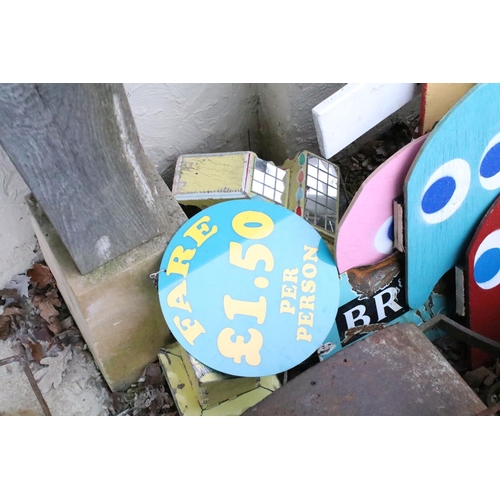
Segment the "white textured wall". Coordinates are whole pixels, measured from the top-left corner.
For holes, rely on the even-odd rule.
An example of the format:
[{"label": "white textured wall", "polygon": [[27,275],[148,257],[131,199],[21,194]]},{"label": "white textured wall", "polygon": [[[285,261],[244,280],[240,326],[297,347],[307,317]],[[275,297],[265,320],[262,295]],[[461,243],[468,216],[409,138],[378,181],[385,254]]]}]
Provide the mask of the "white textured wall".
[{"label": "white textured wall", "polygon": [[0,146],[0,289],[16,274],[23,273],[29,268],[36,257],[35,250],[37,243],[24,200],[25,196],[29,193],[29,189],[2,148]]},{"label": "white textured wall", "polygon": [[[200,83],[192,84],[170,83],[150,84],[128,83],[125,87],[136,123],[142,144],[146,153],[171,187],[176,160],[179,155],[187,154],[249,150],[253,147],[258,128],[255,84],[235,83],[211,84]],[[248,134],[252,143],[249,148]]]},{"label": "white textured wall", "polygon": [[277,165],[282,165],[286,158],[292,157],[301,150],[306,149],[318,154],[320,153],[313,121],[312,108],[341,88],[345,84],[341,83],[261,83],[256,85],[259,97],[258,106],[258,113],[260,131],[259,148],[260,156],[265,159],[274,161]]}]

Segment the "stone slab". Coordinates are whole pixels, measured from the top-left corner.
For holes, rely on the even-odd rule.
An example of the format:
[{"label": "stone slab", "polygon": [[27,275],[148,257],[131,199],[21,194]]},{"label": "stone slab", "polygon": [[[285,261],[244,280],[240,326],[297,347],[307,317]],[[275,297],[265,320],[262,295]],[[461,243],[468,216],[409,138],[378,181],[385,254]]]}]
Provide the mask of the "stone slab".
[{"label": "stone slab", "polygon": [[[35,199],[31,195],[27,200],[34,229],[46,262],[55,277],[59,289],[101,372],[112,391],[121,391],[137,380],[145,366],[156,359],[158,350],[173,340],[162,314],[156,288],[149,277],[151,273],[158,271],[163,254],[173,234],[163,234],[118,257],[89,273],[82,275],[52,225]],[[176,213],[176,226],[180,227],[186,220]]]}]

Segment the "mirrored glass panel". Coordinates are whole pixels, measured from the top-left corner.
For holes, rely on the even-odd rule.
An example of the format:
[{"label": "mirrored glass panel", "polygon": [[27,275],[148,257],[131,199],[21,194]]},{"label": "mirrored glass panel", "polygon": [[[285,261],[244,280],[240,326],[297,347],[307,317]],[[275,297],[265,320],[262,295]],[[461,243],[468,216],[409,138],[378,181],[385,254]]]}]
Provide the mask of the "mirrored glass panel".
[{"label": "mirrored glass panel", "polygon": [[285,184],[284,179],[286,175],[285,171],[277,167],[271,163],[257,158],[255,162],[253,176],[251,192],[252,192],[279,204],[283,206],[282,198],[285,188]]},{"label": "mirrored glass panel", "polygon": [[338,218],[338,176],[336,167],[332,164],[308,154],[307,184],[306,203],[304,217],[308,222],[324,229],[335,234]]}]

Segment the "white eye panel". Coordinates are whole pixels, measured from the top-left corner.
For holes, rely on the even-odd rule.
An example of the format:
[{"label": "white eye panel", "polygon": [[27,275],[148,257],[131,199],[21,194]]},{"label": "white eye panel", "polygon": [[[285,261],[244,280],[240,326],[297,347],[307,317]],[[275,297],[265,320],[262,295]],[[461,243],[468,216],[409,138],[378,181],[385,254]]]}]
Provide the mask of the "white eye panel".
[{"label": "white eye panel", "polygon": [[500,284],[500,230],[496,230],[489,234],[478,247],[474,260],[474,279],[479,287],[486,290],[493,288]]},{"label": "white eye panel", "polygon": [[471,175],[469,164],[464,159],[453,159],[440,167],[432,174],[423,191],[420,204],[420,212],[422,217],[427,223],[432,224],[440,223],[447,219],[456,212],[466,197],[470,187]]},{"label": "white eye panel", "polygon": [[482,186],[488,190],[494,190],[500,188],[500,132],[492,139],[486,148],[479,165],[479,179]]},{"label": "white eye panel", "polygon": [[375,236],[374,243],[376,250],[381,253],[387,255],[391,254],[393,250],[394,241],[394,231],[393,216],[390,216],[382,225],[377,232]]}]

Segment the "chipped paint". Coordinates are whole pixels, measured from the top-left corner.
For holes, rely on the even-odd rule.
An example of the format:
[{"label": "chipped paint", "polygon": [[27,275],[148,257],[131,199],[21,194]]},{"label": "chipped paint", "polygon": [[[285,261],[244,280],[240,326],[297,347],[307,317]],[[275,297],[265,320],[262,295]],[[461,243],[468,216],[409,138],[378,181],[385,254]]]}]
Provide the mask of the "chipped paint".
[{"label": "chipped paint", "polygon": [[391,283],[395,277],[399,275],[401,268],[401,255],[396,253],[373,265],[353,268],[347,271],[348,280],[354,291],[360,295],[360,298],[367,298],[371,297]]}]

